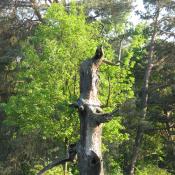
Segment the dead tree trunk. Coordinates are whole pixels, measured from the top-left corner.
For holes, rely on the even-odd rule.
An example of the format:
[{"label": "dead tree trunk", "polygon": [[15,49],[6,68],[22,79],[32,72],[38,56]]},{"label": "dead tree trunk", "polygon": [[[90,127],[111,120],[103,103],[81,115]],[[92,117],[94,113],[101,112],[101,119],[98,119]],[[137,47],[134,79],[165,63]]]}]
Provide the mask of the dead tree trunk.
[{"label": "dead tree trunk", "polygon": [[80,142],[77,147],[78,159],[78,164],[80,172],[80,175],[104,175],[103,166],[103,162],[101,148],[102,125],[102,123],[109,121],[119,110],[114,111],[109,114],[102,114],[100,107],[100,102],[98,98],[98,80],[99,82],[98,71],[99,67],[103,61],[104,54],[102,48],[97,48],[95,56],[92,59],[86,60],[81,64],[80,69],[80,97],[77,103],[79,111],[80,123]]},{"label": "dead tree trunk", "polygon": [[98,79],[99,81],[98,72],[99,67],[103,61],[103,63],[113,65],[113,64],[107,61],[103,60],[104,55],[102,47],[98,47],[96,51],[95,55],[90,59],[84,61],[80,66],[80,96],[76,104],[72,104],[71,106],[77,108],[79,113],[80,123],[80,140],[77,144],[70,147],[69,150],[69,154],[67,158],[63,160],[56,159],[56,160],[52,162],[41,170],[38,174],[39,175],[43,174],[46,171],[60,164],[67,162],[72,162],[75,157],[76,152],[78,156],[78,167],[81,175],[104,175],[103,166],[103,162],[101,148],[102,124],[102,123],[110,121],[113,117],[115,115],[119,112],[117,109],[110,113],[101,113],[102,111],[100,107],[100,102],[97,96],[98,94]]},{"label": "dead tree trunk", "polygon": [[78,154],[79,164],[80,175],[102,175],[104,174],[103,170],[103,166],[101,148],[101,140],[102,128],[102,124],[97,122],[93,119],[93,115],[94,113],[98,113],[100,108],[100,101],[99,101],[97,96],[98,90],[98,69],[102,61],[103,56],[103,52],[101,48],[98,48],[95,55],[92,59],[86,60],[81,64],[80,69],[80,97],[78,101],[79,108],[80,126],[80,142],[78,150]]}]

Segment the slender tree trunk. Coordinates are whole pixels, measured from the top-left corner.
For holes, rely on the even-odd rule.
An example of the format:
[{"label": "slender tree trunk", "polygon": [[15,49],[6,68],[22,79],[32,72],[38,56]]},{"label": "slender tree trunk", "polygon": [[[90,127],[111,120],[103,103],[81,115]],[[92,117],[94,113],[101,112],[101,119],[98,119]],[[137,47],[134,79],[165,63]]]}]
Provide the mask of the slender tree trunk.
[{"label": "slender tree trunk", "polygon": [[174,137],[174,133],[172,133],[174,130],[174,128],[172,128],[173,123],[174,124],[170,119],[171,116],[172,118],[172,111],[170,110],[171,111],[165,110],[164,111],[164,112],[167,118],[166,124],[167,132],[168,137],[167,138],[170,143],[170,148],[172,151],[172,156],[174,156],[175,158],[175,150]]},{"label": "slender tree trunk", "polygon": [[67,175],[67,162],[65,162],[65,164],[63,166],[63,174],[66,175]]},{"label": "slender tree trunk", "polygon": [[123,37],[120,42],[118,56],[118,60],[120,64],[121,61],[122,53],[123,41]]},{"label": "slender tree trunk", "polygon": [[[67,163],[66,161],[63,165],[63,174],[66,175],[67,175],[68,170]],[[69,145],[68,140],[69,139],[65,138],[65,155],[68,151]],[[68,155],[67,156],[68,158]]]},{"label": "slender tree trunk", "polygon": [[[153,58],[154,52],[155,40],[157,32],[158,23],[159,11],[159,6],[157,6],[157,9],[154,21],[153,30],[152,36],[151,39],[150,47],[148,55],[148,62],[147,67],[145,73],[144,80],[142,88],[141,105],[141,118],[144,119],[145,119],[147,114],[147,110],[148,104],[147,106],[148,100],[148,93],[149,83],[153,66]],[[137,128],[135,141],[133,150],[132,155],[130,167],[129,171],[129,175],[134,175],[135,169],[136,164],[139,153],[140,148],[142,143],[142,139],[144,134],[144,130],[143,130],[141,125],[139,124]]]}]

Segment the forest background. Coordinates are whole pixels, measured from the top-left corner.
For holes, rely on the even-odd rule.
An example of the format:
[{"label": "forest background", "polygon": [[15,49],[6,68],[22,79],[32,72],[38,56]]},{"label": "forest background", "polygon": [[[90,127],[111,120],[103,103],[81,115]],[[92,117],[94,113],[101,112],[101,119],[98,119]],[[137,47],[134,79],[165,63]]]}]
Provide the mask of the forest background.
[{"label": "forest background", "polygon": [[[164,175],[175,174],[175,57],[175,46],[174,42],[175,32],[175,2],[171,0],[143,0],[144,9],[136,8],[137,3],[130,0],[84,0],[75,2],[52,0],[0,0],[0,7],[0,131],[0,175],[33,175],[55,159],[64,159],[67,154],[68,146],[79,140],[79,120],[76,110],[69,106],[79,98],[79,66],[82,61],[93,56],[98,45],[104,46],[105,59],[109,61],[111,65],[104,64],[100,69],[99,97],[102,103],[103,111],[110,111],[117,107],[123,112],[109,123],[104,124],[103,135],[103,154],[105,173],[109,175],[135,174],[140,175]],[[67,163],[54,168],[44,173],[49,175],[60,174],[74,175],[78,174],[77,161],[73,163]]]}]

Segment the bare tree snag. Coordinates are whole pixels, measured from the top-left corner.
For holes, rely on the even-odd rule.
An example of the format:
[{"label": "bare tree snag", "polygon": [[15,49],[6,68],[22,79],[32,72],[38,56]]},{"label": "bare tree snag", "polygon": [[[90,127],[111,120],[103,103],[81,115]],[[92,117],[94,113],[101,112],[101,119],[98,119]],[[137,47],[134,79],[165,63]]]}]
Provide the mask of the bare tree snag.
[{"label": "bare tree snag", "polygon": [[70,105],[70,106],[78,109],[80,121],[80,140],[78,144],[74,147],[73,152],[69,151],[69,157],[63,160],[56,160],[52,162],[47,166],[42,169],[38,174],[39,175],[43,174],[46,171],[56,166],[64,163],[69,161],[70,162],[74,160],[76,153],[78,157],[78,166],[80,175],[104,175],[103,166],[103,162],[101,148],[102,124],[111,120],[117,114],[119,114],[119,110],[115,110],[110,113],[102,113],[102,109],[100,107],[100,102],[98,98],[98,80],[99,82],[98,72],[99,66],[103,63],[107,63],[103,61],[104,53],[102,47],[98,47],[94,56],[90,59],[83,61],[80,67],[80,97],[76,103]]},{"label": "bare tree snag", "polygon": [[99,82],[98,72],[99,66],[103,63],[104,53],[102,47],[98,47],[94,56],[90,59],[83,62],[80,67],[80,97],[77,104],[79,110],[80,124],[80,142],[77,149],[78,157],[78,164],[80,172],[80,175],[104,175],[103,166],[103,162],[101,148],[102,125],[102,123],[106,122],[112,119],[112,118],[118,111],[116,110],[109,114],[101,114],[100,102],[97,96],[98,94],[98,80]]},{"label": "bare tree snag", "polygon": [[80,172],[80,175],[102,175],[104,174],[103,170],[103,166],[101,148],[101,143],[102,125],[92,120],[93,114],[99,111],[100,107],[100,101],[99,101],[97,96],[98,90],[98,69],[101,63],[104,56],[103,50],[100,46],[99,48],[97,48],[95,56],[92,59],[86,60],[81,64],[80,69],[80,97],[77,103],[79,107],[80,127],[80,142],[78,148],[78,164]]}]

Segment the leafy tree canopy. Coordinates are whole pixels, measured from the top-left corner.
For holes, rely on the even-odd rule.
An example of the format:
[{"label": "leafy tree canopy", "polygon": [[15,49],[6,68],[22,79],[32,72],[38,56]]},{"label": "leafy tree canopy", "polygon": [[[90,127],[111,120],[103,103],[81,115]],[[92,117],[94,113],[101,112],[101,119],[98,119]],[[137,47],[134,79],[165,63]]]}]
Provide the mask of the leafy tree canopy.
[{"label": "leafy tree canopy", "polygon": [[[94,55],[95,49],[99,44],[103,44],[105,48],[105,55],[107,59],[113,59],[114,53],[107,41],[100,33],[100,23],[99,21],[89,24],[86,22],[86,18],[81,7],[72,6],[68,13],[62,5],[53,4],[48,10],[44,18],[45,23],[40,25],[35,31],[32,37],[28,38],[25,42],[21,43],[23,47],[24,58],[22,60],[18,65],[19,73],[17,74],[16,87],[17,95],[11,97],[8,103],[5,107],[7,113],[9,117],[5,122],[8,124],[16,124],[20,127],[22,132],[26,133],[31,132],[38,131],[42,133],[44,137],[69,138],[69,141],[74,141],[77,139],[78,123],[78,116],[70,109],[69,104],[77,100],[79,92],[79,74],[78,76],[79,65],[82,60]],[[126,57],[128,61],[122,66],[111,66],[105,65],[100,69],[101,85],[100,98],[105,105],[107,100],[109,101],[107,106],[109,110],[118,104],[120,104],[128,98],[133,96],[132,88],[133,78],[132,78],[128,62],[130,58]],[[122,128],[120,124],[116,130]],[[114,130],[115,134],[119,132]]]}]

